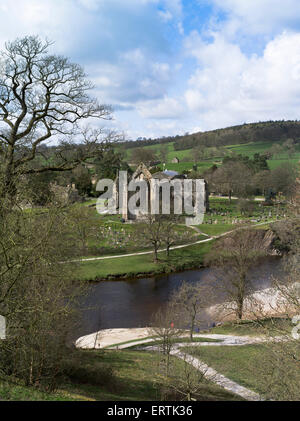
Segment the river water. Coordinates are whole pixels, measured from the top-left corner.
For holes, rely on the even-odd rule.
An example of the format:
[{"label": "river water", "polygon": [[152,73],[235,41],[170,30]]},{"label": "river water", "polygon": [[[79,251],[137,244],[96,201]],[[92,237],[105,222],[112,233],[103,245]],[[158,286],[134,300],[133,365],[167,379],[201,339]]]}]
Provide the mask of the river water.
[{"label": "river water", "polygon": [[[114,328],[121,328],[142,327],[149,326],[152,315],[167,302],[172,292],[180,286],[183,280],[192,283],[215,282],[216,278],[216,271],[212,268],[204,268],[202,269],[185,271],[183,272],[145,278],[120,280],[118,281],[103,281],[96,284],[91,284],[87,295],[82,302],[82,308],[85,308],[81,316],[81,325],[76,334],[76,336],[86,335],[101,329]],[[257,290],[269,287],[271,284],[273,276],[277,277],[283,274],[282,264],[279,258],[272,257],[267,259],[256,267],[249,273],[252,283]],[[211,324],[212,320],[206,320],[207,326]]]}]

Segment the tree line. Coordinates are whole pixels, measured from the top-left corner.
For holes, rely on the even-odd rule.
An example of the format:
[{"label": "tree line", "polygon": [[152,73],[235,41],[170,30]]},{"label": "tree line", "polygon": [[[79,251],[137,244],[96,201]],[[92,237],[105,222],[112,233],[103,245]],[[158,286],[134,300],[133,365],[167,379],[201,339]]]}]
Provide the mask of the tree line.
[{"label": "tree line", "polygon": [[300,122],[291,120],[274,121],[270,121],[245,124],[233,126],[226,128],[218,129],[210,131],[194,133],[192,134],[187,133],[183,135],[167,136],[155,139],[140,138],[134,141],[123,141],[122,146],[127,149],[164,144],[174,142],[174,150],[181,150],[192,149],[198,145],[202,145],[208,147],[217,147],[240,144],[252,142],[264,142],[268,141],[283,142],[291,138],[299,144],[300,134]]}]

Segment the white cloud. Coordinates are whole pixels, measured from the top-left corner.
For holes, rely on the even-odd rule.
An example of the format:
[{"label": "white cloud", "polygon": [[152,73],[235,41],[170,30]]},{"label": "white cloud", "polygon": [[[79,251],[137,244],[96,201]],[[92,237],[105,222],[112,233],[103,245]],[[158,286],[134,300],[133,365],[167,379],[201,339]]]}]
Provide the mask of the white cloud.
[{"label": "white cloud", "polygon": [[[165,12],[169,12],[173,17],[179,18],[182,16],[183,8],[183,4],[182,0],[143,0],[141,1],[145,3],[153,3],[158,5],[161,7],[163,7]],[[131,1],[136,1],[140,2],[141,0],[128,0]]]},{"label": "white cloud", "polygon": [[172,53],[168,49],[168,43],[164,36],[165,24],[161,22],[157,14],[157,5],[165,7],[166,13],[179,14],[181,9],[179,0],[112,0],[108,2],[104,0],[16,0],[12,2],[8,0],[0,0],[1,16],[0,49],[6,41],[30,34],[38,34],[42,37],[55,41],[54,52],[70,56],[73,60],[83,64],[94,81],[100,94],[100,99],[106,102],[129,102],[148,98],[164,97],[170,79],[170,69],[167,61]]},{"label": "white cloud", "polygon": [[168,10],[166,11],[159,11],[158,13],[160,17],[163,20],[161,21],[167,22],[173,19],[173,15]]},{"label": "white cloud", "polygon": [[98,62],[87,67],[87,71],[92,77],[94,84],[97,88],[97,96],[104,99],[106,102],[110,102],[122,105],[131,103],[133,105],[138,102],[163,98],[167,91],[172,79],[173,71],[168,63],[164,62],[157,62],[150,60],[148,55],[140,49],[136,49],[121,53],[116,63]]},{"label": "white cloud", "polygon": [[183,127],[175,120],[162,121],[160,120],[155,120],[145,125],[146,131],[147,129],[148,136],[153,138],[164,135],[166,136],[170,136],[180,134],[184,134],[186,130],[181,128]]},{"label": "white cloud", "polygon": [[137,108],[140,114],[143,118],[160,119],[179,119],[183,117],[185,113],[185,109],[181,103],[175,98],[164,97],[162,100],[153,101],[149,101],[145,103],[139,105]]},{"label": "white cloud", "polygon": [[182,35],[184,35],[184,28],[182,22],[179,22],[177,26],[179,34]]},{"label": "white cloud", "polygon": [[249,58],[243,54],[238,46],[227,41],[220,35],[215,35],[214,42],[207,44],[202,41],[199,35],[194,33],[187,43],[187,47],[192,55],[197,58],[198,67],[189,81],[189,88],[184,95],[191,111],[196,113],[201,123],[209,130],[219,126],[234,124],[238,122],[288,118],[299,118],[300,114],[300,33],[284,33],[267,44],[262,57],[254,55]]},{"label": "white cloud", "polygon": [[98,10],[99,6],[100,8],[101,2],[104,0],[78,0],[78,3],[89,10],[94,10],[92,11]]},{"label": "white cloud", "polygon": [[[67,55],[84,66],[97,88],[96,94],[101,102],[115,104],[117,120],[113,123],[138,136],[152,136],[174,134],[195,130],[200,127],[204,130],[241,122],[269,119],[300,118],[300,0],[198,0],[202,5],[205,1],[216,6],[208,20],[203,22],[204,33],[193,32],[184,38],[195,22],[192,18],[187,26],[185,19],[185,2],[178,0],[15,0],[0,0],[0,49],[5,41],[29,34],[37,34],[55,41],[54,52]],[[181,39],[185,39],[184,48],[188,57],[182,53]],[[170,40],[173,34],[175,43]]]},{"label": "white cloud", "polygon": [[215,0],[211,0],[218,8],[228,13],[228,21],[224,28],[229,32],[233,33],[239,30],[245,33],[256,34],[266,34],[270,35],[271,33],[281,31],[294,25],[299,24],[300,12],[300,4],[299,0]]}]

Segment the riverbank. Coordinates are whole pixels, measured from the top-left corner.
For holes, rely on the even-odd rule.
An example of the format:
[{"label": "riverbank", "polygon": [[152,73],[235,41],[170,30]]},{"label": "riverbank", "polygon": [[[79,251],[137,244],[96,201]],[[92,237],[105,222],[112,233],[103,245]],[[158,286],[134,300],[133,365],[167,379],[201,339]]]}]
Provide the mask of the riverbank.
[{"label": "riverbank", "polygon": [[209,252],[215,240],[234,231],[250,227],[258,229],[269,229],[269,223],[275,221],[271,221],[250,225],[243,225],[239,226],[233,225],[223,224],[208,226],[201,226],[195,229],[201,229],[206,237],[193,244],[189,244],[174,246],[170,249],[170,254],[168,258],[165,250],[159,250],[159,261],[155,264],[152,250],[148,251],[138,252],[126,255],[114,256],[108,256],[85,258],[79,260],[75,260],[69,263],[80,264],[76,272],[76,278],[80,280],[94,282],[109,280],[118,280],[134,278],[148,277],[164,274],[169,274],[186,270],[193,270],[205,267],[204,262],[205,255]]},{"label": "riverbank", "polygon": [[101,260],[82,261],[76,273],[76,279],[81,280],[95,282],[106,280],[117,280],[131,278],[137,278],[178,272],[190,269],[198,269],[204,267],[204,258],[211,248],[214,239],[209,240],[211,241],[192,245],[182,248],[178,248],[170,251],[170,255],[168,259],[165,252],[159,253],[159,263],[153,262],[153,253],[123,257],[109,258]]}]

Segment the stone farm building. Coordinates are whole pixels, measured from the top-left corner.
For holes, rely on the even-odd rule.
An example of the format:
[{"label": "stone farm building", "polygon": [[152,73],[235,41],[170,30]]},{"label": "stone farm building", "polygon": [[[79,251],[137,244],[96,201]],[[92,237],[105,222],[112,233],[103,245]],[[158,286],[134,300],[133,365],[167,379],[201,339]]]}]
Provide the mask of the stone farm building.
[{"label": "stone farm building", "polygon": [[54,183],[50,183],[50,190],[53,196],[53,200],[54,202],[64,206],[78,202],[82,202],[84,199],[80,196],[78,191],[74,183],[70,185],[65,186],[61,186],[55,182]]}]

